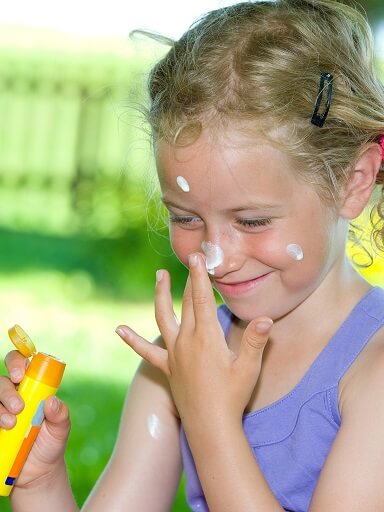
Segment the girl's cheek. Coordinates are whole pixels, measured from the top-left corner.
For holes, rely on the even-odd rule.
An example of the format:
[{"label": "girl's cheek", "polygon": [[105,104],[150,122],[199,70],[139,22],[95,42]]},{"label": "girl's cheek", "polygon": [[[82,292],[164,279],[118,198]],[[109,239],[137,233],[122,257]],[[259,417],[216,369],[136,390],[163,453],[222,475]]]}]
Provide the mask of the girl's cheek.
[{"label": "girl's cheek", "polygon": [[306,253],[305,244],[297,237],[284,238],[281,232],[277,233],[272,231],[268,231],[256,237],[249,239],[248,248],[248,255],[259,262],[278,270],[285,271],[290,270],[300,272],[307,266],[308,260]]},{"label": "girl's cheek", "polygon": [[282,244],[281,235],[272,230],[268,230],[255,236],[247,236],[243,245],[247,248],[248,255],[252,258],[266,265],[277,268],[284,264],[288,257],[285,251],[284,244]]},{"label": "girl's cheek", "polygon": [[188,256],[192,253],[201,251],[201,236],[196,233],[196,232],[184,230],[176,227],[170,227],[170,238],[171,246],[175,254],[180,261],[186,266],[188,266]]}]

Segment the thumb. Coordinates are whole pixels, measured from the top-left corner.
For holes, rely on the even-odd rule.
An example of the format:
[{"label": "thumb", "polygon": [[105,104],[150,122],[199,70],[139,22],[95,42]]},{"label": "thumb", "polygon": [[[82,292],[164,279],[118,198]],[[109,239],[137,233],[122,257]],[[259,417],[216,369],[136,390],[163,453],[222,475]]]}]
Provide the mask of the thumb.
[{"label": "thumb", "polygon": [[52,397],[47,398],[44,405],[44,413],[46,421],[46,428],[51,435],[58,440],[65,440],[69,434],[70,426],[70,421],[69,410],[65,403],[60,400],[55,396],[50,396]]},{"label": "thumb", "polygon": [[249,323],[243,335],[240,348],[239,359],[243,360],[246,359],[248,363],[258,363],[261,365],[262,354],[267,343],[273,322],[269,317],[262,317],[253,320]]}]

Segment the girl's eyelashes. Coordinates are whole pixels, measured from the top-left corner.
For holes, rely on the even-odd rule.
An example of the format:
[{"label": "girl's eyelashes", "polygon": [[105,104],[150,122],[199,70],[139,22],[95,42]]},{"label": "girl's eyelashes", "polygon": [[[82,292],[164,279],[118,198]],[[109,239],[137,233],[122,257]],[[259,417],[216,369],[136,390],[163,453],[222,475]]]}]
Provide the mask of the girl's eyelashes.
[{"label": "girl's eyelashes", "polygon": [[248,219],[238,218],[237,220],[236,218],[236,223],[244,227],[250,228],[254,228],[263,227],[270,225],[272,222],[272,218],[260,218]]},{"label": "girl's eyelashes", "polygon": [[171,223],[173,223],[183,225],[191,225],[193,224],[201,221],[200,217],[194,216],[177,216],[170,214],[169,219]]},{"label": "girl's eyelashes", "polygon": [[[272,218],[264,217],[266,218],[254,218],[250,219],[238,218],[234,221],[242,227],[250,229],[254,229],[262,227],[266,227],[272,223]],[[192,215],[179,215],[169,214],[170,222],[175,224],[182,225],[186,227],[194,227],[198,223],[202,222],[202,219],[200,217]]]}]

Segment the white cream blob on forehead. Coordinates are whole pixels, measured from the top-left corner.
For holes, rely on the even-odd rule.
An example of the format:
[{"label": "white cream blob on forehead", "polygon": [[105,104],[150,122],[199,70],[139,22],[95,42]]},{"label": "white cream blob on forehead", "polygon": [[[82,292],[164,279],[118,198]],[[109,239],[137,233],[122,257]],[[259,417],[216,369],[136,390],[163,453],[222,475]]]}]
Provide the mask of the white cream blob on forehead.
[{"label": "white cream blob on forehead", "polygon": [[189,192],[190,190],[189,184],[187,180],[182,176],[177,176],[176,180],[177,184],[181,190],[185,192]]},{"label": "white cream blob on forehead", "polygon": [[299,261],[303,260],[304,256],[304,254],[303,250],[300,245],[293,243],[287,245],[286,250],[287,254],[291,257],[297,261]]},{"label": "white cream blob on forehead", "polygon": [[206,266],[208,274],[214,275],[215,271],[214,269],[222,263],[224,259],[224,254],[222,249],[217,245],[211,242],[207,242],[203,241],[201,245],[201,248],[205,255],[206,259]]}]

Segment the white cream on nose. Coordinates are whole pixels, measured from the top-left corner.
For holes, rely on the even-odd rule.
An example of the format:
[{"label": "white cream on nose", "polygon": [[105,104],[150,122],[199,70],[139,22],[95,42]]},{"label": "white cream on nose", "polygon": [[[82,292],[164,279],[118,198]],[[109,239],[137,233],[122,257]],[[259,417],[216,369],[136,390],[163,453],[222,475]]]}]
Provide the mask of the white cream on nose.
[{"label": "white cream on nose", "polygon": [[224,259],[224,255],[223,251],[220,246],[208,241],[209,242],[203,241],[201,245],[201,248],[205,255],[206,259],[206,266],[208,274],[215,275],[215,268],[221,264]]}]

